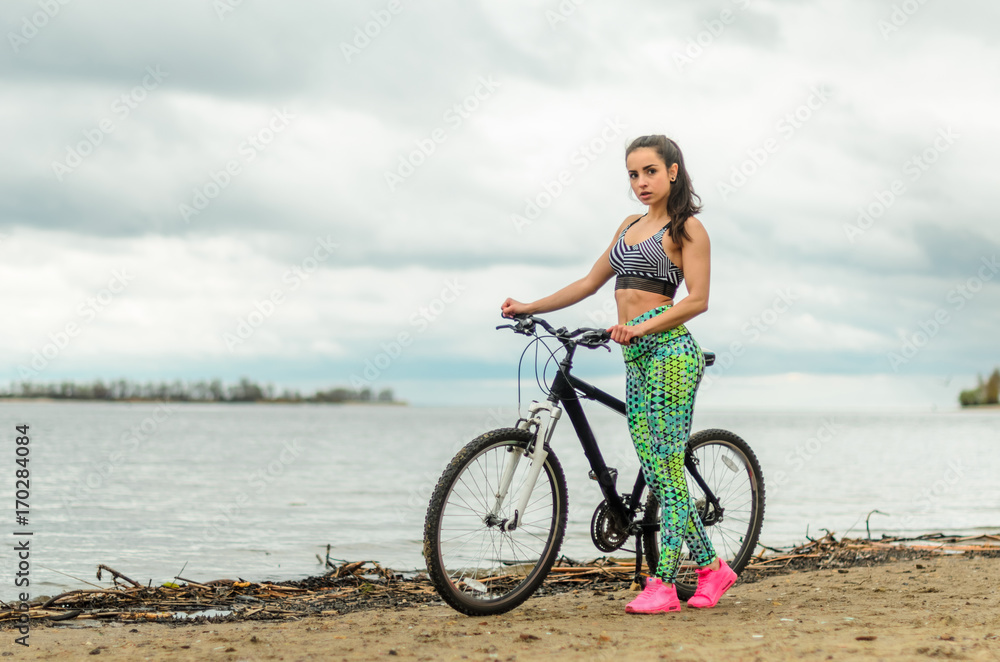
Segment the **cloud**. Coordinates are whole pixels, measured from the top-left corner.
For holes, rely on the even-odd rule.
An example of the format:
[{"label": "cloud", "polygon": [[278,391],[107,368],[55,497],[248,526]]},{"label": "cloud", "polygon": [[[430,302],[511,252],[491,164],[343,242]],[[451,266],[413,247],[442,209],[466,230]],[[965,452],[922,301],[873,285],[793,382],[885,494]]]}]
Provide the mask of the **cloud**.
[{"label": "cloud", "polygon": [[[493,350],[496,309],[505,296],[538,298],[584,275],[608,244],[619,221],[643,206],[629,199],[623,164],[625,145],[637,135],[663,131],[679,140],[705,208],[701,217],[713,240],[711,311],[690,324],[707,346],[748,345],[732,375],[893,372],[886,358],[941,308],[952,318],[900,372],[933,373],[980,370],[995,337],[997,282],[989,279],[971,298],[953,294],[1000,245],[1000,232],[990,216],[993,183],[989,166],[1000,142],[990,109],[995,107],[996,48],[982,26],[995,7],[973,2],[956,9],[927,3],[885,38],[878,27],[892,9],[865,3],[732,2],[695,8],[646,2],[623,9],[592,3],[445,3],[434,7],[309,3],[288,7],[243,4],[219,18],[211,3],[189,1],[138,8],[133,3],[69,4],[0,62],[6,94],[0,105],[0,133],[8,157],[0,167],[0,272],[14,287],[3,302],[30,312],[30,322],[9,331],[4,363],[15,368],[59,331],[122,264],[135,271],[135,282],[45,370],[48,375],[161,370],[236,374],[246,367],[271,375],[351,377],[403,332],[414,340],[378,379],[502,372],[509,358]],[[223,340],[310,252],[321,237],[340,247],[233,352]],[[454,277],[467,284],[462,296],[419,332],[412,319]],[[589,326],[609,317],[610,285],[593,299],[552,317]],[[4,5],[5,25],[16,34],[38,3],[17,1]],[[753,324],[788,290],[799,297],[763,331]],[[944,150],[942,131],[958,136]]]}]

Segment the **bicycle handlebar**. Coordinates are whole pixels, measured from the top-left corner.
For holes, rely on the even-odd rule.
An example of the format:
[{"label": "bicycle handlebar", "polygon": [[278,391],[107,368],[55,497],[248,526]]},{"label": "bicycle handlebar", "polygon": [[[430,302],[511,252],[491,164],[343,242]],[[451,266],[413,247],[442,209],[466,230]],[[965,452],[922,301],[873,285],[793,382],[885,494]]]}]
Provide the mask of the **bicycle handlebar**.
[{"label": "bicycle handlebar", "polygon": [[[515,324],[498,325],[496,329],[510,328],[516,333],[532,336],[536,336],[535,329],[536,324],[542,326],[547,332],[567,346],[572,345],[577,345],[590,348],[605,347],[610,351],[608,344],[610,340],[610,335],[605,329],[587,328],[580,328],[571,332],[564,327],[556,329],[543,319],[527,314],[514,316]],[[706,367],[714,365],[716,354],[710,351],[703,351]]]},{"label": "bicycle handlebar", "polygon": [[554,328],[544,319],[528,314],[514,316],[515,324],[498,325],[496,329],[510,328],[516,333],[532,336],[536,335],[536,324],[541,326],[547,332],[565,344],[570,343],[590,348],[605,347],[610,340],[610,335],[605,329],[587,328],[580,328],[570,332],[564,327]]}]

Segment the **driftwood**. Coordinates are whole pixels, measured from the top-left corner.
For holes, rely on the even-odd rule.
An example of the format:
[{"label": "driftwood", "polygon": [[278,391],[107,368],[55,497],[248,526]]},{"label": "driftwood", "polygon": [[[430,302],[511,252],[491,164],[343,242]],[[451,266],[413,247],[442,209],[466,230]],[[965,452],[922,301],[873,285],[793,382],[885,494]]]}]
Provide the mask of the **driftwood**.
[{"label": "driftwood", "polygon": [[821,538],[810,539],[808,543],[786,549],[766,548],[771,554],[764,556],[765,548],[747,564],[740,576],[740,582],[751,582],[776,574],[781,574],[798,570],[843,569],[854,567],[864,567],[901,560],[929,558],[941,554],[967,553],[988,556],[1000,556],[1000,535],[950,536],[940,533],[932,533],[912,538],[885,536],[878,540],[845,538],[837,541],[833,533],[829,532]]},{"label": "driftwood", "polygon": [[[161,586],[145,586],[102,564],[99,569],[112,573],[114,588],[72,590],[30,604],[29,615],[32,619],[52,622],[89,619],[182,622],[295,619],[310,615],[333,615],[374,608],[400,608],[440,600],[424,573],[397,573],[371,561],[337,562],[329,558],[329,549],[325,560],[319,559],[330,570],[324,575],[303,580],[274,583],[226,579],[200,582],[175,576],[179,584],[171,583]],[[1000,557],[1000,534],[958,537],[930,534],[915,538],[837,539],[829,531],[825,536],[792,548],[762,548],[741,573],[741,583],[795,571],[869,566],[898,560],[931,558],[936,555],[961,553]],[[634,571],[634,559],[601,558],[584,564],[562,556],[555,564],[538,593],[555,593],[580,589],[613,590],[630,586]],[[0,604],[0,626],[12,626],[22,614],[14,605]],[[118,585],[118,579],[131,585]]]},{"label": "driftwood", "polygon": [[135,587],[141,587],[141,584],[119,572],[103,564],[99,564],[97,568],[96,578],[101,581],[102,577],[102,571],[105,570],[112,574],[116,585],[119,578],[131,584]]},{"label": "driftwood", "polygon": [[[407,580],[373,562],[362,561],[338,566],[325,575],[295,582],[252,582],[240,580],[220,580],[197,582],[179,577],[174,578],[184,584],[169,583],[162,586],[144,586],[102,564],[99,569],[111,573],[116,586],[111,589],[86,589],[69,591],[30,604],[29,615],[32,619],[57,621],[70,619],[155,620],[257,620],[292,618],[315,614],[331,614],[363,608],[366,604],[392,606],[436,600],[436,595],[428,582]],[[15,622],[23,612],[4,604],[0,612],[0,624]],[[117,585],[118,579],[131,585]]]}]

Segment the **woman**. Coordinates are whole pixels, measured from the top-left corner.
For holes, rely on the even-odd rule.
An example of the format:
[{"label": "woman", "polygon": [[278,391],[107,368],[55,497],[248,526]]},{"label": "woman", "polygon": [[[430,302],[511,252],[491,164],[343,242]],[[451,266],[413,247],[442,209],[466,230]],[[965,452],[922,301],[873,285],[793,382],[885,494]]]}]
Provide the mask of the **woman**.
[{"label": "woman", "polygon": [[[694,214],[701,211],[678,145],[662,134],[636,138],[626,149],[626,163],[632,191],[648,208],[647,214],[627,217],[616,231],[612,242],[585,277],[536,302],[524,303],[508,298],[501,306],[503,316],[541,313],[565,308],[597,292],[611,277],[617,275],[615,291],[619,323],[607,329],[612,339],[622,346],[626,367],[626,403],[628,424],[647,484],[658,496],[662,511],[660,560],[655,577],[649,579],[642,593],[625,607],[627,613],[655,613],[681,610],[674,583],[684,542],[699,565],[697,592],[687,601],[690,607],[711,608],[736,580],[736,574],[714,552],[690,496],[684,473],[684,453],[690,430],[696,390],[705,367],[701,348],[682,324],[707,310],[710,273],[710,243],[706,230]],[[686,275],[688,295],[674,306],[674,292]]]}]

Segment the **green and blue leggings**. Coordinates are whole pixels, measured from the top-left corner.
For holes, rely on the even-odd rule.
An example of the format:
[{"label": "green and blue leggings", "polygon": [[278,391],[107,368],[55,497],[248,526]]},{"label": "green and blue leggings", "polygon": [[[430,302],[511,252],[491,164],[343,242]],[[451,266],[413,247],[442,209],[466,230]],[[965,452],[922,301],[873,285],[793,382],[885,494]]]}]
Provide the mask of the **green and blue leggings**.
[{"label": "green and blue leggings", "polygon": [[[717,556],[706,533],[689,492],[684,469],[685,449],[690,434],[696,391],[705,368],[702,349],[682,324],[673,329],[633,339],[630,344],[622,346],[626,368],[626,412],[629,427],[647,485],[657,495],[661,508],[661,545],[657,574],[666,583],[673,583],[680,563],[682,544],[686,545],[696,563],[701,566],[710,564]],[[670,306],[661,306],[628,321],[627,326],[636,325],[665,311]]]}]

